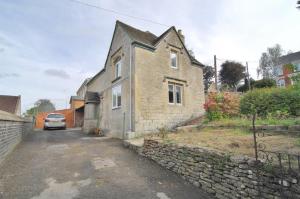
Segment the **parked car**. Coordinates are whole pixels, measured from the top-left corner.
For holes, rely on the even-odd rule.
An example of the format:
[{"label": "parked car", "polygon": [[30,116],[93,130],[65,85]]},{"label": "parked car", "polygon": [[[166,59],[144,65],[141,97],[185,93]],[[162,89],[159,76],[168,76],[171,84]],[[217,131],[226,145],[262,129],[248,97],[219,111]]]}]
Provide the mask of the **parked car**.
[{"label": "parked car", "polygon": [[52,128],[57,128],[66,129],[66,120],[64,115],[59,113],[52,113],[48,114],[44,121],[44,130]]}]

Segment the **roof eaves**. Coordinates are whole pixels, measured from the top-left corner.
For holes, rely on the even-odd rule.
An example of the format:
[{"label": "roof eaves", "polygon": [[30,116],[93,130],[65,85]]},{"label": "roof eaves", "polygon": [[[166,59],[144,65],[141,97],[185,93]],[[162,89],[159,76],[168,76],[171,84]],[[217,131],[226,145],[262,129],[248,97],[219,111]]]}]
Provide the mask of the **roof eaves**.
[{"label": "roof eaves", "polygon": [[175,26],[173,26],[168,29],[161,35],[157,38],[157,41],[156,41],[154,46],[156,47],[163,38],[172,30],[174,30],[179,39],[188,55],[190,59],[192,64],[197,65],[201,67],[204,67],[204,65],[195,58],[192,56],[191,56],[184,43],[178,34],[178,32],[176,30]]},{"label": "roof eaves", "polygon": [[157,46],[164,37],[174,28],[175,30],[175,26],[173,26],[168,29],[158,37],[154,43],[154,46]]},{"label": "roof eaves", "polygon": [[141,47],[152,51],[156,50],[156,48],[147,44],[137,41],[133,41],[132,44],[133,45]]}]

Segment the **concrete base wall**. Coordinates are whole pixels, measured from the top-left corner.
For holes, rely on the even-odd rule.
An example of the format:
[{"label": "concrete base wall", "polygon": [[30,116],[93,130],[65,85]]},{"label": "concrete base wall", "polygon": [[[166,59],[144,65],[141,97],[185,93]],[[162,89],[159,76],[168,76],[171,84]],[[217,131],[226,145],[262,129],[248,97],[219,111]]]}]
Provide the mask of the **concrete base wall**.
[{"label": "concrete base wall", "polygon": [[97,120],[95,119],[86,119],[88,120],[84,120],[84,124],[82,129],[84,133],[92,133],[95,129],[96,127],[97,129]]}]

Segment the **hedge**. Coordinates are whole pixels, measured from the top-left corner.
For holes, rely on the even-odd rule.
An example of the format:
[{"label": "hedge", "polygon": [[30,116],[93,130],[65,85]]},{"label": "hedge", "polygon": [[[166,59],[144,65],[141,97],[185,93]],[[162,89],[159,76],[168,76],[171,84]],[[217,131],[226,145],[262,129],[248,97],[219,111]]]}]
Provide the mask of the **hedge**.
[{"label": "hedge", "polygon": [[258,116],[265,117],[269,115],[288,116],[294,116],[299,115],[300,111],[300,89],[295,87],[294,88],[272,88],[256,89],[252,91],[247,92],[242,98],[240,102],[240,110],[242,114],[252,114],[255,110]]}]

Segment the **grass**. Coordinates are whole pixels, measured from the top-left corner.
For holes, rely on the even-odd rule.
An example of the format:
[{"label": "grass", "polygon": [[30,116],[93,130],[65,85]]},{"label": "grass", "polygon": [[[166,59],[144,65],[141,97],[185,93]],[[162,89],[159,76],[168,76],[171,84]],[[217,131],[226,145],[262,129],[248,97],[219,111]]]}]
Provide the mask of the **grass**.
[{"label": "grass", "polygon": [[[222,119],[214,121],[204,121],[204,124],[216,125],[220,126],[229,127],[238,126],[247,127],[252,125],[252,123],[251,119],[243,118],[226,118]],[[281,125],[285,126],[300,125],[300,118],[294,118],[280,119],[276,119],[272,118],[262,119],[261,118],[256,120],[256,125]]]},{"label": "grass", "polygon": [[300,138],[298,138],[297,140],[296,138],[295,144],[300,147]]},{"label": "grass", "polygon": [[[168,134],[166,138],[162,140],[166,143],[175,143],[196,146],[214,148],[214,149],[232,154],[241,154],[248,155],[254,157],[253,138],[252,132],[248,130],[240,128],[231,129],[227,128],[222,129],[204,128],[205,129],[196,130],[189,132],[181,132]],[[258,137],[258,141],[266,145],[266,149],[270,151],[285,152],[296,154],[300,154],[300,138],[297,138],[285,135],[268,135],[264,137]]]}]

